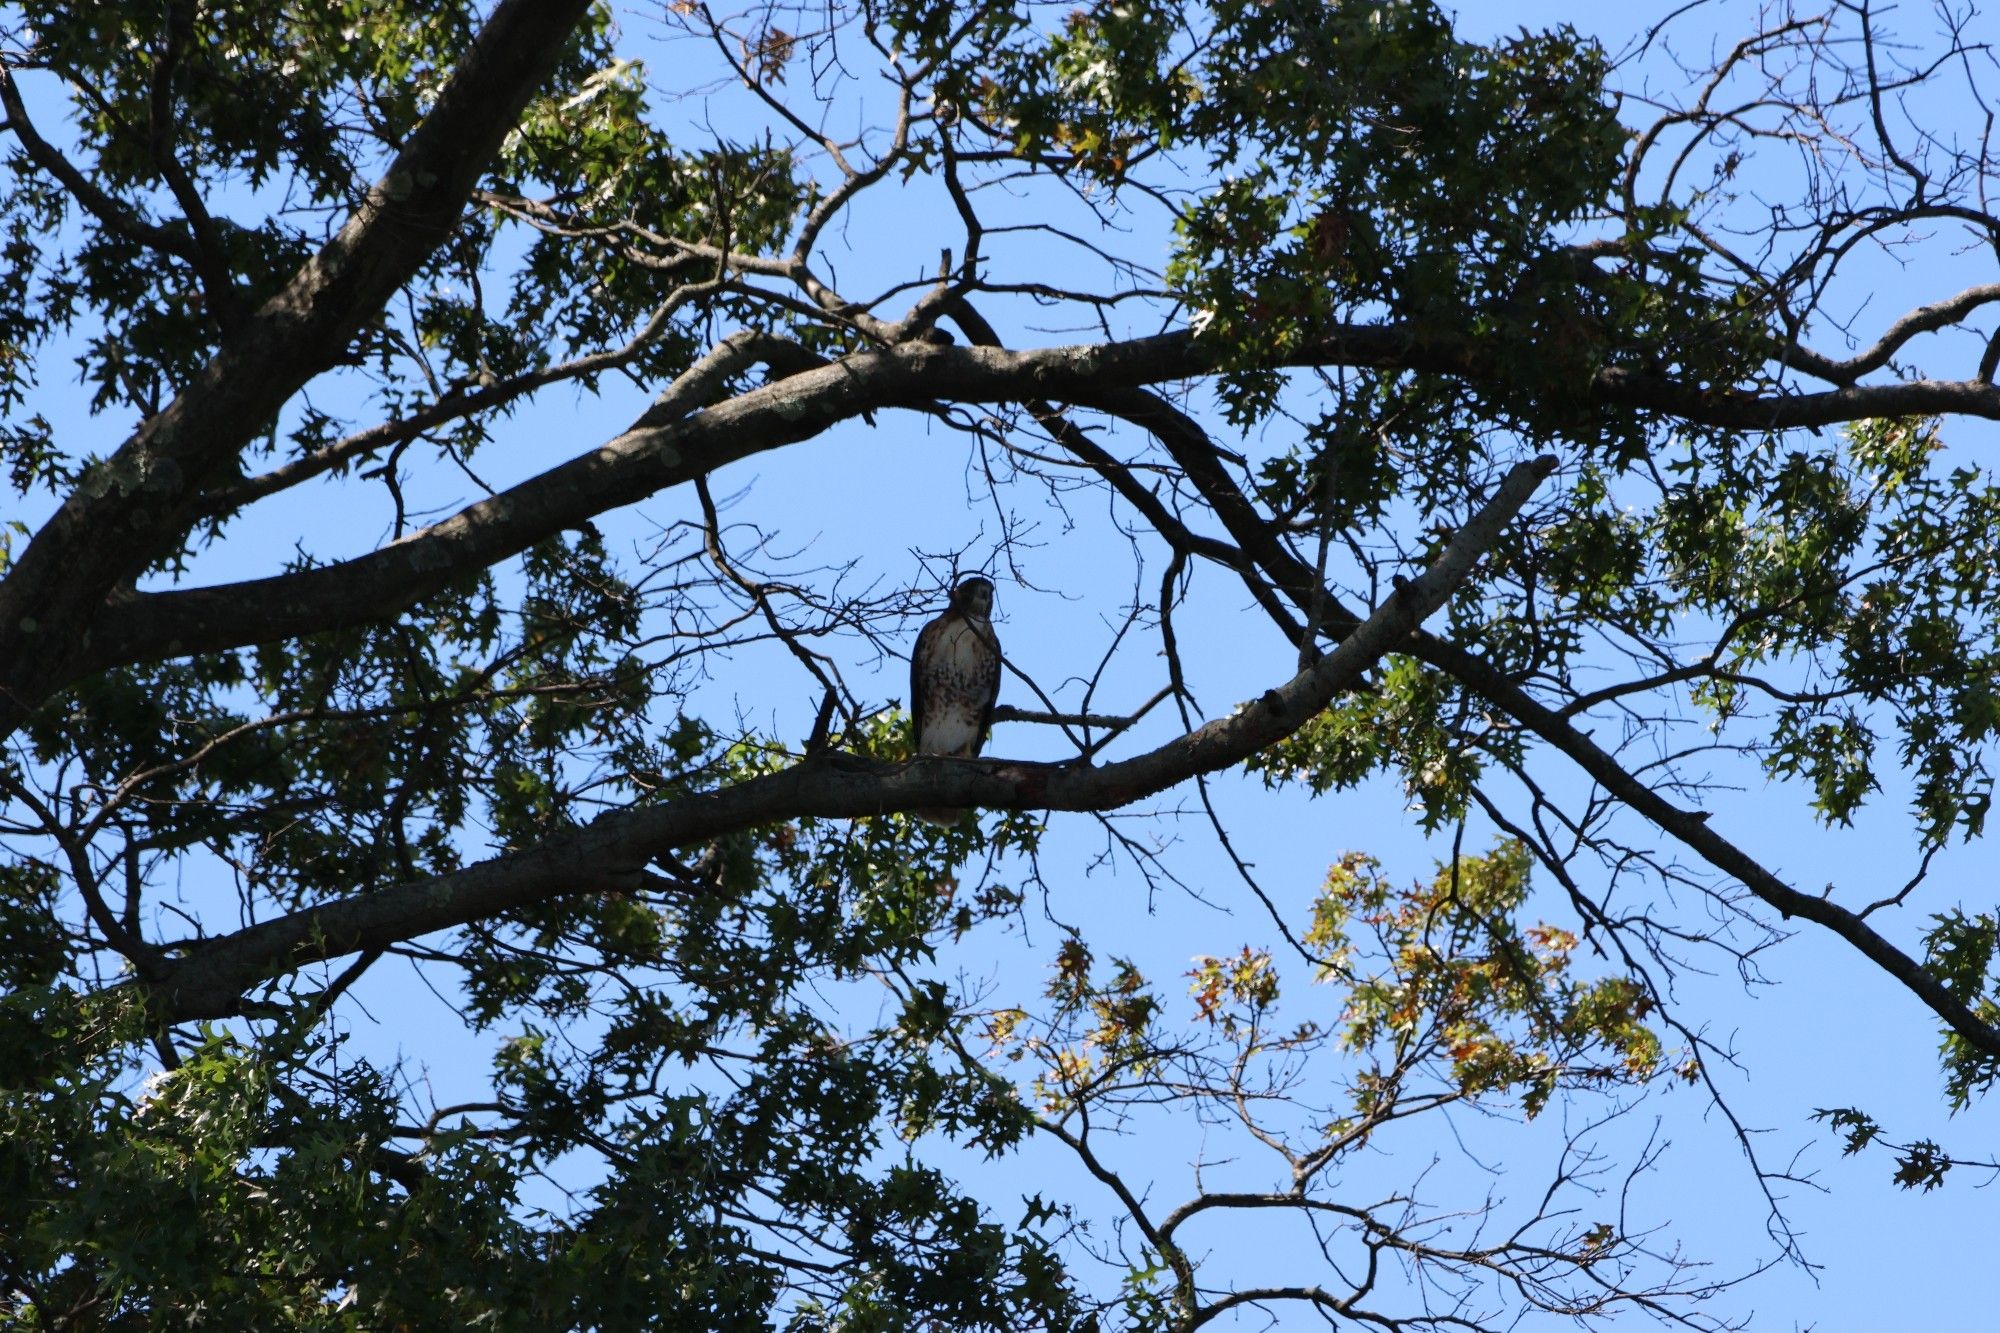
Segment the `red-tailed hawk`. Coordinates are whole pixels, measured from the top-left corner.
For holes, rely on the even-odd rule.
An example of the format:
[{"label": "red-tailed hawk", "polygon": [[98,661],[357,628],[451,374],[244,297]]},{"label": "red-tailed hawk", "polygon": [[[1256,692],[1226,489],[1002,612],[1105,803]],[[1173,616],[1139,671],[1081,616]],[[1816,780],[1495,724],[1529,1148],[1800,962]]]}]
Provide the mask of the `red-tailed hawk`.
[{"label": "red-tailed hawk", "polygon": [[[1002,651],[990,622],[994,585],[985,577],[971,576],[960,580],[952,590],[949,608],[921,631],[911,658],[911,706],[917,755],[977,757],[985,741],[999,690]],[[963,811],[940,809],[912,811],[913,817],[946,827],[956,823]]]}]

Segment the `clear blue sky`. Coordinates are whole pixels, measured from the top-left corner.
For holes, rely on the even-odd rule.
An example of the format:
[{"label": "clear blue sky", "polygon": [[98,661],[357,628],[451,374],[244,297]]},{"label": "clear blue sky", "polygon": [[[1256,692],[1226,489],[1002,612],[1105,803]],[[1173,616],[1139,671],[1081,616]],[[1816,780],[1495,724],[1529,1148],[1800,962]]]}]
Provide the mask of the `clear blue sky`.
[{"label": "clear blue sky", "polygon": [[[1832,936],[1807,927],[1761,960],[1769,985],[1747,986],[1735,975],[1683,975],[1676,996],[1684,1016],[1734,1044],[1743,1066],[1720,1077],[1735,1114],[1757,1132],[1766,1163],[1813,1175],[1825,1192],[1793,1185],[1783,1201],[1818,1274],[1785,1265],[1718,1299],[1721,1311],[1755,1314],[1753,1328],[1846,1330],[1993,1327],[1984,1280],[2000,1230],[2000,1195],[1961,1175],[1929,1197],[1893,1189],[1885,1155],[1842,1160],[1831,1137],[1808,1119],[1815,1108],[1861,1104],[1904,1138],[1931,1135],[1973,1157],[1994,1152],[2000,1115],[1987,1105],[1948,1121],[1940,1093],[1934,1022],[1915,1001]],[[717,496],[745,493],[730,514],[776,533],[810,565],[859,560],[860,579],[915,586],[933,580],[916,554],[971,546],[974,564],[990,553],[998,524],[974,482],[965,439],[912,416],[894,416],[735,466],[714,483]],[[1178,1005],[1191,956],[1278,941],[1199,819],[1164,820],[1132,830],[1177,840],[1171,863],[1190,891],[1149,886],[1128,870],[1085,870],[1103,841],[1095,824],[1057,819],[1043,857],[1051,915],[1080,927],[1104,955],[1129,955]],[[1036,523],[1022,563],[1029,587],[1002,571],[999,627],[1010,657],[1052,691],[1101,653],[1136,577],[1130,552],[1105,536],[1100,498],[1083,496],[1073,532],[1056,511],[1019,501]],[[1657,1130],[1671,1147],[1637,1190],[1641,1212],[1726,1274],[1768,1257],[1761,1202],[1729,1128],[1696,1090],[1651,1096],[1606,1137],[1625,1147]],[[1371,851],[1400,880],[1425,875],[1446,848],[1425,840],[1389,784],[1317,801],[1232,779],[1217,785],[1233,836],[1297,919],[1329,863],[1348,849]],[[1805,819],[1801,792],[1717,768],[1741,793],[1714,806],[1715,825],[1804,890],[1830,884],[1851,901],[1908,878],[1914,838],[1891,789],[1852,830],[1828,831]],[[1355,1187],[1406,1177],[1437,1152],[1432,1197],[1476,1203],[1487,1191],[1539,1190],[1553,1125],[1492,1124],[1473,1117],[1354,1168]],[[360,1052],[405,1055],[430,1073],[441,1102],[477,1095],[488,1046],[456,1037],[455,1021],[405,969],[382,967],[355,992],[346,1013]],[[1209,571],[1179,622],[1193,680],[1213,713],[1276,682],[1286,651],[1227,581]],[[313,499],[244,524],[196,569],[202,579],[267,572],[299,543],[324,556],[365,548],[385,536],[386,509],[373,492],[337,509]],[[616,433],[644,406],[645,393],[613,379],[599,401],[559,388],[502,432],[480,469],[498,486]],[[956,238],[941,197],[885,193],[827,241],[846,283],[917,276]],[[738,712],[801,736],[816,696],[781,655],[749,655],[699,700],[720,721]],[[1467,4],[1459,12],[1468,36],[1567,21],[1619,48],[1650,7],[1550,2]],[[1954,848],[1938,859],[1924,895],[1893,932],[1907,946],[1935,909],[1991,906],[1998,863],[1989,847]],[[1031,899],[1025,947],[987,935],[938,970],[993,976],[1000,992],[1037,988],[1057,935]],[[965,1167],[1003,1191],[1047,1194],[1108,1215],[1109,1203],[1071,1163],[1034,1149],[1018,1164]],[[1889,276],[1879,314],[1996,278],[1990,256],[1939,254]],[[1164,1131],[1127,1142],[1121,1167],[1155,1179],[1159,1199],[1182,1198],[1192,1185],[1187,1160],[1222,1146],[1188,1131]],[[1312,1262],[1300,1240],[1248,1229],[1212,1239],[1218,1268],[1294,1280]],[[692,498],[668,493],[602,525],[611,541],[632,547],[692,509]],[[856,645],[852,680],[882,703],[903,696],[903,662],[869,660]],[[630,48],[667,81],[674,62],[648,17],[628,21]],[[1152,693],[1158,665],[1140,658],[1113,678],[1125,694],[1097,702],[1113,710]],[[996,733],[995,753],[1054,754],[1054,738],[1017,726]],[[72,438],[116,440],[116,428],[82,421],[73,401],[66,415],[41,407]],[[469,500],[469,483],[440,472],[413,504]],[[692,122],[734,114],[727,95],[667,110]],[[1710,22],[1726,33],[1755,21],[1754,5],[1716,4]],[[1991,433],[1954,433],[1954,448],[1990,467]],[[1073,341],[1077,335],[1034,332],[1032,316],[1014,311],[1018,341]],[[1307,1017],[1326,995],[1295,983],[1293,1017]],[[1160,222],[1139,216],[1130,251]],[[1149,804],[1164,811],[1186,803],[1178,791]],[[864,1021],[872,1002],[858,993],[846,1001]],[[1005,701],[1031,702],[1011,683]]]},{"label": "clear blue sky", "polygon": [[[1761,960],[1770,985],[1747,987],[1734,975],[1681,977],[1681,1013],[1739,1051],[1743,1070],[1721,1073],[1731,1106],[1772,1168],[1793,1162],[1827,1191],[1791,1185],[1782,1201],[1819,1273],[1783,1266],[1719,1299],[1722,1309],[1755,1314],[1754,1327],[1841,1330],[1978,1326],[1990,1317],[1978,1284],[2000,1226],[1995,1194],[1962,1177],[1931,1197],[1893,1189],[1886,1156],[1844,1160],[1810,1115],[1817,1107],[1862,1104],[1899,1134],[1935,1136],[1975,1156],[2000,1139],[1990,1107],[1946,1121],[1929,1014],[1840,942],[1809,928]],[[972,546],[974,562],[987,555],[998,532],[961,437],[905,415],[746,462],[716,480],[717,495],[746,492],[731,516],[760,524],[813,564],[859,559],[863,577],[915,584],[930,579],[914,554]],[[1085,872],[1103,837],[1087,819],[1058,820],[1046,855],[1052,916],[1081,928],[1103,955],[1126,954],[1177,999],[1190,957],[1276,939],[1197,818],[1146,829],[1177,840],[1171,864],[1195,894],[1149,887],[1132,870]],[[1730,1128],[1698,1092],[1680,1089],[1645,1100],[1606,1139],[1623,1150],[1656,1130],[1671,1146],[1634,1194],[1639,1212],[1726,1274],[1768,1258],[1763,1205]],[[1001,577],[1001,631],[1011,658],[1053,691],[1101,651],[1135,578],[1130,554],[1089,514],[1066,532],[1060,515],[1016,499],[1037,524],[1022,565],[1032,589]],[[1374,852],[1399,879],[1426,874],[1445,848],[1425,841],[1389,784],[1316,802],[1244,781],[1218,784],[1232,831],[1267,887],[1299,911],[1333,858],[1350,848]],[[1741,797],[1716,806],[1716,824],[1803,888],[1832,883],[1851,896],[1906,879],[1912,854],[1908,822],[1889,791],[1855,830],[1829,832],[1803,817],[1803,795],[1741,772]],[[1439,1202],[1539,1191],[1552,1149],[1553,1120],[1530,1128],[1460,1116],[1450,1131],[1414,1136],[1353,1171],[1393,1188],[1434,1152],[1441,1159],[1426,1193]],[[1229,582],[1208,572],[1180,623],[1202,699],[1215,712],[1272,684],[1285,652]],[[956,237],[941,197],[881,193],[827,242],[830,264],[853,289],[925,271]],[[614,385],[601,402],[566,402],[564,390],[504,438],[510,447],[481,466],[526,475],[561,451],[613,433],[638,410],[640,396]],[[806,681],[777,656],[750,659],[703,697],[711,716],[744,715],[801,734],[815,698]],[[1124,1144],[1120,1168],[1154,1178],[1159,1199],[1185,1197],[1194,1156],[1231,1153],[1254,1175],[1244,1148],[1157,1126]],[[1492,4],[1461,10],[1468,33],[1568,21],[1619,49],[1635,25],[1625,11],[1605,5]],[[990,936],[938,969],[993,976],[999,994],[1036,989],[1057,936],[1031,902],[1027,948],[999,948]],[[1303,1235],[1267,1226],[1210,1236],[1216,1263],[1250,1280],[1312,1271]],[[1035,1149],[1020,1163],[980,1169],[999,1191],[1044,1192],[1105,1216],[1110,1205],[1064,1156]],[[1995,861],[1987,847],[1941,856],[1924,903],[1904,926],[1906,942],[1935,907],[1990,902]],[[1886,308],[1918,303],[1996,275],[1963,256],[1897,274]],[[663,494],[605,530],[633,541],[690,510],[687,497]],[[443,1080],[476,1079],[484,1058],[431,1041],[407,1045]],[[993,749],[1008,754],[1053,753],[1054,737],[1016,726],[999,731]],[[880,700],[902,697],[904,664],[891,660],[857,679]],[[632,48],[668,79],[675,51],[654,45],[649,23],[631,23]],[[1137,660],[1125,671],[1127,706],[1157,687],[1157,666]],[[375,1013],[405,1019],[412,992],[387,978]],[[1717,6],[1713,26],[1728,33],[1754,17],[1751,5]],[[1080,335],[1035,330],[1032,314],[1014,312],[1022,341],[1068,341]],[[1294,979],[1294,1018],[1327,1003]],[[384,1047],[409,1042],[406,1020],[376,1031]],[[725,120],[733,108],[720,94],[701,113]],[[872,1017],[869,999],[855,995],[857,1018]],[[1186,793],[1171,793],[1151,805],[1179,807]],[[1160,221],[1134,217],[1139,237]]]}]

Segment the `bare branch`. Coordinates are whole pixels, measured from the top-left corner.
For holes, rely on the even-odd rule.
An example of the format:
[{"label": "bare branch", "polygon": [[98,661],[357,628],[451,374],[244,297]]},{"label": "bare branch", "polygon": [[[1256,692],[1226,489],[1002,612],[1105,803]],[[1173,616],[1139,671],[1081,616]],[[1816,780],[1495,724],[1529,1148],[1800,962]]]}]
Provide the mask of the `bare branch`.
[{"label": "bare branch", "polygon": [[194,263],[195,248],[188,234],[149,222],[135,210],[110,196],[42,137],[29,116],[10,70],[0,65],[0,108],[5,110],[8,128],[15,133],[30,161],[56,179],[80,205],[110,231],[152,249]]}]

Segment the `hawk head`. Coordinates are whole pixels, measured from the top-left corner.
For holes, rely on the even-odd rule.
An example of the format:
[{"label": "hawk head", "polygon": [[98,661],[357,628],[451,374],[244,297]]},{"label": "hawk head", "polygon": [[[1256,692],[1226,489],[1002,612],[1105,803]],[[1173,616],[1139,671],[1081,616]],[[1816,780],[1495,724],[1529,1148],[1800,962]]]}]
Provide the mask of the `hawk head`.
[{"label": "hawk head", "polygon": [[990,580],[982,576],[973,575],[962,579],[954,586],[951,596],[951,608],[969,620],[984,621],[990,619],[994,598],[994,586]]}]

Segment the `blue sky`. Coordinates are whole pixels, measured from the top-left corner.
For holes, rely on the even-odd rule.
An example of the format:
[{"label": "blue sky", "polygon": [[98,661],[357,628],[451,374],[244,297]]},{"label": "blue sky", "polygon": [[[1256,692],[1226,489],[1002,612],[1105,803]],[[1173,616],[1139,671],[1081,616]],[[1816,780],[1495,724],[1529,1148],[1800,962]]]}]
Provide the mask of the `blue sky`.
[{"label": "blue sky", "polygon": [[[1755,1315],[1754,1329],[1978,1328],[1992,1321],[1978,1279],[1990,1262],[2000,1196],[1963,1172],[1932,1196],[1894,1189],[1886,1155],[1843,1160],[1813,1110],[1860,1104],[1902,1138],[1934,1137],[1969,1156],[1990,1156],[2000,1122],[1990,1105],[1948,1119],[1935,1058],[1936,1026],[1919,1004],[1837,939],[1805,925],[1760,959],[1763,981],[1685,971],[1674,990],[1681,1014],[1739,1052],[1741,1069],[1718,1070],[1721,1087],[1767,1163],[1814,1178],[1782,1199],[1815,1272],[1784,1264],[1717,1299],[1718,1310]],[[972,565],[992,558],[1001,522],[981,490],[966,439],[915,416],[888,416],[728,468],[713,484],[717,497],[737,496],[726,516],[777,533],[802,565],[856,562],[861,581],[930,588],[945,571],[925,554],[965,549]],[[1049,896],[1032,898],[1018,933],[983,936],[939,967],[1032,993],[1058,938],[1050,918],[1079,927],[1104,956],[1128,956],[1190,1014],[1178,977],[1196,955],[1278,940],[1201,820],[1167,815],[1129,827],[1166,843],[1183,887],[1149,884],[1128,865],[1093,865],[1103,836],[1089,819],[1055,819],[1043,858]],[[1082,495],[1073,514],[1022,499],[1019,569],[1000,567],[1000,632],[1012,661],[1057,695],[1108,646],[1136,578],[1158,581],[1159,556],[1107,535],[1101,496]],[[1770,1257],[1762,1204],[1731,1129],[1697,1090],[1650,1096],[1600,1136],[1617,1153],[1658,1138],[1669,1146],[1636,1190],[1637,1207],[1725,1275]],[[1450,845],[1423,836],[1400,791],[1387,782],[1318,800],[1232,778],[1215,789],[1232,836],[1297,925],[1328,864],[1350,849],[1372,852],[1398,880],[1425,877]],[[1911,874],[1915,839],[1892,785],[1851,829],[1828,830],[1809,820],[1801,791],[1718,763],[1714,825],[1802,889],[1832,885],[1845,901],[1873,899]],[[407,1058],[446,1102],[478,1095],[489,1043],[459,1036],[452,1016],[405,967],[382,966],[356,990],[342,1012],[359,1052]],[[1465,1116],[1353,1167],[1356,1190],[1406,1177],[1432,1155],[1439,1199],[1537,1191],[1559,1120],[1529,1126]],[[323,557],[367,549],[388,536],[382,493],[351,487],[271,504],[194,567],[203,581],[271,571],[299,544]],[[1226,578],[1202,572],[1179,625],[1192,679],[1212,715],[1282,679],[1286,649]],[[942,192],[884,191],[826,238],[828,266],[857,289],[923,274],[955,234]],[[506,427],[478,465],[496,486],[525,477],[622,429],[644,406],[648,393],[614,378],[595,400],[558,386]],[[782,653],[748,653],[696,696],[702,710],[803,736],[818,695]],[[1854,278],[1884,289],[1869,318],[1994,278],[1992,258],[1940,248]],[[1989,847],[1953,847],[1936,860],[1928,885],[1890,933],[1908,947],[1934,910],[1992,905],[1996,862]],[[1567,21],[1622,48],[1642,7],[1549,3],[1466,4],[1458,11],[1467,36]],[[1036,1147],[1016,1163],[961,1165],[999,1190],[1069,1198],[1088,1214],[1109,1209],[1072,1163]],[[1120,1146],[1123,1168],[1152,1178],[1162,1199],[1191,1188],[1190,1160],[1223,1148],[1192,1126],[1134,1136]],[[1252,1278],[1296,1274],[1311,1261],[1299,1236],[1249,1229],[1212,1238],[1218,1265]],[[49,373],[42,410],[79,449],[107,450],[124,424],[84,419],[79,391]],[[614,550],[634,551],[694,508],[691,496],[659,495],[602,524]],[[905,664],[847,644],[853,683],[878,704],[903,697]],[[1140,653],[1111,673],[1101,709],[1137,704],[1161,683],[1158,662]],[[665,82],[679,52],[636,10],[626,26],[629,46]],[[412,505],[448,506],[474,498],[464,477],[441,471],[417,478]],[[1059,754],[1056,736],[1018,725],[998,730],[991,751],[1029,757]],[[728,120],[742,109],[722,90],[665,110],[691,124]],[[1006,311],[1008,334],[1022,343],[1074,341],[1023,306]],[[1140,211],[1120,245],[1163,261],[1160,216]],[[1055,273],[1074,260],[1063,250],[1026,237],[996,243]],[[1992,432],[1953,429],[1952,449],[1990,469]],[[1715,4],[1704,20],[1724,33],[1754,21],[1755,5]],[[1287,995],[1301,1018],[1328,996],[1291,975]],[[1133,749],[1173,729],[1164,713],[1134,732]],[[1233,442],[1253,454],[1285,444],[1276,431]],[[1169,792],[1146,806],[1165,813],[1189,805],[1188,792]],[[839,997],[862,1022],[873,1016],[865,991]],[[1002,204],[1036,218],[1048,204],[1040,197]],[[1491,838],[1475,824],[1465,843],[1480,850]],[[1248,1157],[1210,1173],[1256,1172]],[[929,1144],[922,1151],[960,1166],[958,1155]],[[1031,703],[1013,682],[1002,700]]]},{"label": "blue sky", "polygon": [[[1782,1203],[1816,1271],[1784,1264],[1717,1299],[1717,1310],[1754,1316],[1752,1327],[1842,1330],[1978,1326],[1990,1317],[1974,1279],[1990,1260],[1997,1196],[1965,1172],[1928,1197],[1893,1188],[1885,1155],[1846,1159],[1810,1116],[1819,1107],[1863,1105],[1907,1139],[1930,1135],[1971,1157],[1985,1155],[1999,1121],[1989,1105],[1948,1120],[1940,1096],[1935,1024],[1916,1002],[1837,939],[1807,926],[1760,959],[1765,984],[1747,985],[1736,974],[1683,973],[1674,991],[1684,1017],[1739,1053],[1741,1070],[1719,1070],[1719,1083],[1769,1168],[1811,1177],[1815,1185],[1782,1186]],[[883,578],[923,579],[908,552],[944,550],[994,535],[960,440],[906,417],[738,466],[717,491],[748,487],[741,511],[832,559],[859,552]],[[1051,913],[1080,927],[1103,953],[1127,954],[1171,996],[1192,955],[1277,941],[1198,818],[1162,824],[1177,840],[1174,865],[1195,894],[1151,889],[1130,871],[1081,871],[1100,840],[1086,820],[1057,821],[1046,863],[1073,867],[1052,883]],[[1655,1133],[1670,1146],[1636,1192],[1641,1210],[1726,1275],[1770,1255],[1763,1204],[1730,1126],[1699,1093],[1684,1089],[1649,1098],[1606,1138],[1625,1149]],[[1272,893],[1300,910],[1330,861],[1348,849],[1372,851],[1400,879],[1424,876],[1448,849],[1425,837],[1388,783],[1316,801],[1241,781],[1216,785],[1232,834]],[[1740,789],[1713,804],[1716,826],[1802,888],[1834,885],[1844,900],[1865,900],[1909,878],[1914,854],[1910,825],[1892,784],[1852,829],[1828,830],[1806,817],[1806,795],[1751,770],[1716,774]],[[1002,584],[1000,629],[1011,658],[1050,687],[1094,656],[1134,578],[1129,553],[1045,512],[1028,573],[1068,593],[1067,598]],[[1267,688],[1283,658],[1272,633],[1226,580],[1209,573],[1181,622],[1192,673],[1213,711]],[[1537,1190],[1552,1145],[1547,1129],[1461,1119],[1448,1136],[1404,1142],[1394,1160],[1370,1163],[1388,1181],[1433,1150],[1451,1184],[1440,1195]],[[861,287],[883,231],[897,235],[899,262],[919,270],[952,234],[921,197],[895,195],[832,242],[845,276]],[[1494,3],[1459,8],[1466,35],[1569,21],[1619,51],[1637,28],[1638,6]],[[1903,268],[1879,267],[1856,276],[1885,288],[1865,314],[1883,315],[1994,277],[1989,260],[1940,249]],[[1996,863],[1989,847],[1954,847],[1938,858],[1924,896],[1893,932],[1908,945],[1934,909],[1990,904]],[[1126,1145],[1123,1167],[1153,1173],[1163,1199],[1191,1184],[1188,1161],[1217,1144],[1154,1131]],[[1212,1240],[1249,1281],[1305,1260],[1302,1239],[1253,1230]],[[811,701],[800,681],[766,691],[742,677],[726,684],[752,714],[800,717]],[[1047,1188],[1093,1207],[1071,1164],[1046,1159]],[[1753,5],[1714,5],[1703,16],[1719,32],[1733,34],[1756,17]],[[1953,428],[1953,446],[1977,462],[1994,442],[1990,430]],[[1033,728],[999,730],[994,751],[1038,754]],[[1017,316],[1023,341],[1065,341],[1081,335],[1035,328],[1033,315]],[[1030,980],[1035,956],[972,962]],[[1158,679],[1134,663],[1125,699],[1146,698]],[[878,695],[901,697],[901,662],[883,663]],[[1315,996],[1296,986],[1294,1018],[1312,1012]],[[1699,57],[1705,43],[1683,29],[1681,50]],[[1675,71],[1648,66],[1649,78],[1672,88]],[[1043,959],[1053,945],[1045,926],[1033,943]],[[1281,440],[1240,441],[1252,454]],[[928,216],[940,241],[918,239]],[[1172,808],[1185,792],[1150,803]]]}]

